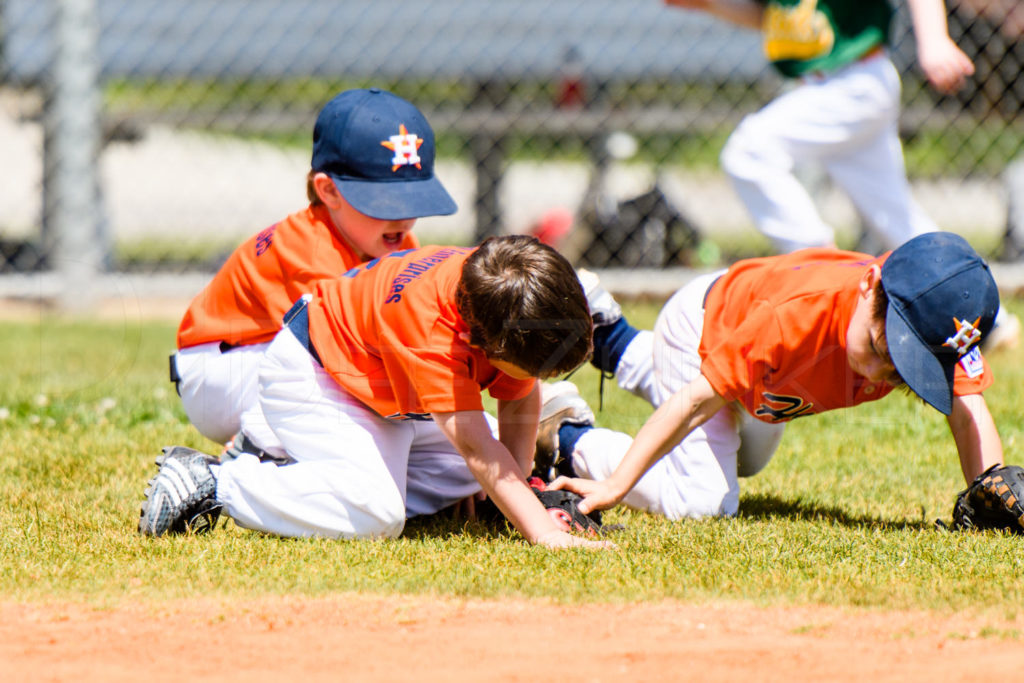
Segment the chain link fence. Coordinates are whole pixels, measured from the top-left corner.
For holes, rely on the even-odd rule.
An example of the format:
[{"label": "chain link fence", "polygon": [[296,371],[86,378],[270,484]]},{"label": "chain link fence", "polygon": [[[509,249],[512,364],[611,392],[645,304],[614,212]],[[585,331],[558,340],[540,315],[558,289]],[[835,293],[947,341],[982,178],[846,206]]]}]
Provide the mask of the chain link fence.
[{"label": "chain link fence", "polygon": [[[67,285],[96,272],[210,272],[238,241],[304,206],[312,124],[321,105],[345,88],[379,86],[408,98],[423,110],[438,134],[438,173],[460,206],[456,216],[421,220],[416,228],[423,241],[470,243],[492,233],[534,231],[564,236],[563,249],[577,262],[595,266],[710,265],[767,249],[718,167],[718,153],[741,116],[762,106],[786,85],[766,67],[758,36],[699,13],[667,8],[658,0],[87,0],[0,0],[0,157],[5,161],[0,193],[0,272],[63,272]],[[898,3],[893,54],[904,80],[902,125],[908,170],[917,198],[944,228],[979,235],[980,248],[995,259],[1017,259],[1023,245],[1013,228],[1015,163],[1024,148],[1021,2],[957,0],[950,7],[950,32],[977,65],[976,78],[957,96],[940,97],[921,82],[905,6]],[[862,235],[855,211],[825,183],[815,191],[825,217],[852,247]]]}]

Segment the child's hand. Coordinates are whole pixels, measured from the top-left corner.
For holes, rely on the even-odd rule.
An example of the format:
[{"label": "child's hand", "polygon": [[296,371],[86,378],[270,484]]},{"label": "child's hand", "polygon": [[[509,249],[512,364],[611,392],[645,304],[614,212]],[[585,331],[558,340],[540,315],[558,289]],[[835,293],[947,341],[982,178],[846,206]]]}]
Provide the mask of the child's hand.
[{"label": "child's hand", "polygon": [[664,0],[665,4],[667,5],[690,9],[706,10],[710,4],[711,0]]},{"label": "child's hand", "polygon": [[607,481],[598,481],[560,476],[547,486],[547,490],[568,490],[583,496],[583,499],[577,502],[578,509],[585,515],[595,510],[603,510],[614,506],[619,503],[622,497],[613,491]]},{"label": "child's hand", "polygon": [[576,547],[580,547],[593,550],[604,549],[617,549],[616,545],[610,541],[597,541],[578,536],[563,531],[555,530],[543,534],[535,540],[535,543],[551,549],[559,549]]},{"label": "child's hand", "polygon": [[964,86],[966,79],[974,73],[974,67],[969,57],[946,36],[942,36],[928,42],[923,42],[918,45],[918,58],[921,68],[931,85],[939,92],[945,94],[951,94],[956,92]]}]

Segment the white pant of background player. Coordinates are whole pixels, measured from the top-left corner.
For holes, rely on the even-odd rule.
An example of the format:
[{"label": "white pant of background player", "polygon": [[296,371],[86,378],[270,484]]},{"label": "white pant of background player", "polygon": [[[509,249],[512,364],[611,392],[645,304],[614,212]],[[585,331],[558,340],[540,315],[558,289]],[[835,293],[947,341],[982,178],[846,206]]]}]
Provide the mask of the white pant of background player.
[{"label": "white pant of background player", "polygon": [[433,421],[386,420],[346,393],[314,359],[286,326],[268,347],[259,366],[259,401],[242,415],[242,431],[261,448],[276,455],[288,455],[297,462],[280,466],[244,454],[217,467],[217,500],[225,506],[224,510],[239,526],[284,536],[346,538],[396,537],[402,532],[406,518],[436,512],[482,489],[459,454]]},{"label": "white pant of background player", "polygon": [[[823,221],[809,192],[794,174],[794,169],[808,163],[820,165],[836,184],[847,194],[884,251],[894,249],[915,236],[940,229],[913,198],[906,175],[903,153],[898,134],[901,88],[898,71],[883,50],[826,76],[811,76],[758,111],[745,117],[730,137],[721,154],[722,165],[759,230],[771,239],[778,251],[786,253],[802,248],[835,244],[834,229]],[[1003,339],[989,343],[1016,346],[1020,322],[1001,307],[995,323]]]},{"label": "white pant of background player", "polygon": [[898,130],[901,86],[898,71],[882,51],[827,76],[809,76],[759,111],[745,117],[729,139],[721,154],[721,163],[759,230],[771,239],[782,253],[810,246],[825,246],[835,243],[834,229],[823,221],[810,195],[794,174],[794,168],[809,162],[819,164],[847,195],[887,249],[893,249],[917,235],[939,229],[911,197]]},{"label": "white pant of background player", "polygon": [[[626,505],[664,515],[672,519],[736,514],[739,502],[738,476],[752,476],[764,467],[775,453],[785,425],[764,423],[751,417],[739,404],[731,404],[694,431],[652,467],[624,499]],[[646,399],[656,407],[700,373],[699,347],[704,317],[703,302],[708,287],[721,273],[699,276],[677,292],[662,309],[653,332],[641,331],[628,346],[616,369],[616,380],[620,387]],[[581,477],[600,480],[608,478],[622,459],[633,440],[627,435],[617,431],[595,428],[584,433],[576,443],[572,458],[574,468]]]}]

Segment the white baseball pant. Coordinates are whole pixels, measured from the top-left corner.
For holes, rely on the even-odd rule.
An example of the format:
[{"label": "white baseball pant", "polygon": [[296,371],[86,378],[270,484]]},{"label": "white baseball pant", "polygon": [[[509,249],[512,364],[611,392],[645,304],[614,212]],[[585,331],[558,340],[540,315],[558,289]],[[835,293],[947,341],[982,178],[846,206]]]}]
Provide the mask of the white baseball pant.
[{"label": "white baseball pant", "polygon": [[[738,476],[750,476],[761,470],[772,457],[782,436],[784,425],[764,423],[750,416],[737,402],[725,407],[653,465],[623,500],[626,505],[664,515],[672,519],[736,514],[739,501]],[[642,331],[630,344],[616,371],[617,381],[620,375],[631,379],[633,387],[649,387],[653,394],[652,404],[655,408],[700,373],[699,347],[704,317],[703,303],[708,287],[722,273],[713,273],[696,278],[677,292],[662,309],[653,332]],[[596,427],[584,433],[577,442],[572,455],[574,468],[581,477],[598,480],[607,479],[619,464],[632,442],[632,438],[623,433]],[[650,356],[627,353],[636,344],[638,349],[650,349]],[[650,372],[654,379],[637,380],[644,372]],[[621,367],[632,360],[637,364],[631,367]]]},{"label": "white baseball pant", "polygon": [[882,52],[849,65],[833,74],[807,77],[796,87],[778,97],[756,113],[746,116],[730,137],[721,154],[721,163],[759,230],[771,239],[781,253],[805,247],[832,245],[835,241],[834,231],[820,216],[810,195],[794,174],[794,167],[806,162],[818,163],[847,195],[888,250],[919,234],[938,230],[938,226],[925,214],[910,193],[898,131],[901,86],[898,73],[888,56]]},{"label": "white baseball pant", "polygon": [[459,454],[433,421],[398,421],[384,419],[347,393],[313,358],[288,327],[283,328],[266,350],[259,371],[259,399],[242,417],[242,431],[261,448],[272,453],[290,456],[296,462],[282,466],[262,462],[248,453],[217,467],[217,500],[224,505],[224,511],[242,527],[290,537],[369,538],[398,537],[408,516],[434,513],[482,489]]},{"label": "white baseball pant", "polygon": [[270,342],[234,347],[222,353],[218,342],[180,349],[174,356],[179,378],[178,387],[184,410],[191,423],[208,439],[224,445],[239,431],[242,412],[256,402],[259,364]]}]

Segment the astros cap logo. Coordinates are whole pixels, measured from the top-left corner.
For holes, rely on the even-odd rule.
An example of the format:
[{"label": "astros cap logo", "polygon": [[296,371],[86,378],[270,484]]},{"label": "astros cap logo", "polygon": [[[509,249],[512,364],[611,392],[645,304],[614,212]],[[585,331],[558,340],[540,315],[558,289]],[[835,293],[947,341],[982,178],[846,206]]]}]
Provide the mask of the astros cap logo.
[{"label": "astros cap logo", "polygon": [[381,141],[381,145],[393,151],[394,155],[392,159],[392,172],[397,171],[402,165],[414,165],[417,169],[421,168],[421,159],[418,153],[419,148],[425,141],[414,133],[409,133],[404,124],[400,124],[398,134],[390,136],[388,140]]},{"label": "astros cap logo", "polygon": [[959,356],[963,356],[970,348],[974,344],[980,340],[982,335],[981,331],[977,327],[981,318],[978,318],[972,323],[965,320],[959,320],[954,317],[953,321],[958,330],[955,335],[946,339],[943,346],[948,346],[956,350]]}]

